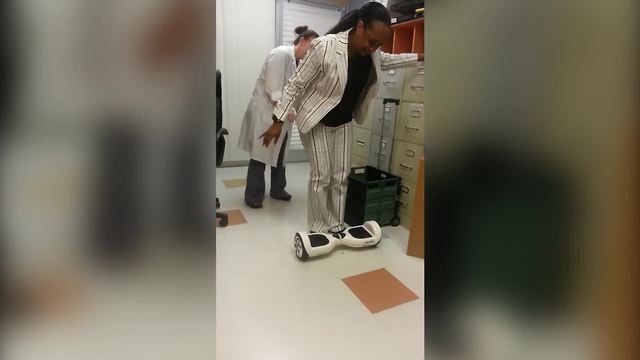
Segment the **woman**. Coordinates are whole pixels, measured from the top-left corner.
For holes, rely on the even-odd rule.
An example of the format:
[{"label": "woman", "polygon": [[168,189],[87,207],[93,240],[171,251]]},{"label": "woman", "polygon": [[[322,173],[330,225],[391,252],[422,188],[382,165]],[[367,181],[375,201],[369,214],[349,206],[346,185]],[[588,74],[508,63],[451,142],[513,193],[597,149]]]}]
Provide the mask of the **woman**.
[{"label": "woman", "polygon": [[386,8],[379,3],[370,2],[344,16],[337,25],[324,36],[316,39],[296,74],[285,87],[282,97],[274,109],[271,127],[262,134],[263,145],[268,146],[273,139],[278,140],[285,125],[283,120],[294,117],[301,134],[301,139],[309,158],[311,169],[308,187],[308,225],[311,232],[331,232],[340,235],[347,226],[343,223],[347,184],[350,167],[352,136],[351,120],[355,119],[358,124],[362,124],[370,102],[377,92],[381,69],[410,65],[424,58],[423,54],[392,54],[382,53],[378,49],[391,35],[390,16]]},{"label": "woman", "polygon": [[291,122],[284,126],[285,136],[277,139],[273,145],[265,147],[260,146],[259,136],[272,125],[271,116],[275,105],[282,96],[283,88],[287,81],[294,73],[299,62],[305,55],[311,46],[311,42],[318,37],[317,33],[306,26],[300,26],[295,29],[296,37],[292,46],[281,46],[273,49],[267,57],[257,80],[253,94],[244,116],[239,139],[238,147],[248,152],[251,157],[248,170],[244,201],[250,208],[261,208],[265,192],[265,182],[264,175],[266,163],[271,167],[271,183],[270,196],[275,199],[289,201],[292,196],[285,191],[286,181],[285,175],[286,153],[290,142]]}]

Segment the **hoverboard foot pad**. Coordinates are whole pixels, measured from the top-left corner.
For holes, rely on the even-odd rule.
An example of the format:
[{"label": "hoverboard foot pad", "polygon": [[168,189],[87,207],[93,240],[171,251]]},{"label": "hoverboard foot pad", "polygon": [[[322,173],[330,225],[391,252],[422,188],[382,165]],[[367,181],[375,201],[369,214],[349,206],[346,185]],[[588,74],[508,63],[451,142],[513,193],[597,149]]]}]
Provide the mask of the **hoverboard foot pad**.
[{"label": "hoverboard foot pad", "polygon": [[373,237],[373,235],[367,231],[367,229],[363,226],[355,226],[357,227],[350,228],[348,231],[351,236],[357,239],[364,239]]},{"label": "hoverboard foot pad", "polygon": [[310,243],[312,247],[324,246],[325,245],[329,244],[329,241],[325,235],[316,233],[314,234],[310,234],[309,237]]}]

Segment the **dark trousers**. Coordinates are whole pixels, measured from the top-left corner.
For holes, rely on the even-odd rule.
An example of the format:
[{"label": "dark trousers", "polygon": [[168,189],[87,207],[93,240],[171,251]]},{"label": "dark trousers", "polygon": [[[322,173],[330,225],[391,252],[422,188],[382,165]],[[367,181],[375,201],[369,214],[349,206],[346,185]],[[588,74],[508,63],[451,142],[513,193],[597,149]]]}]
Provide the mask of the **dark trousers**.
[{"label": "dark trousers", "polygon": [[[249,165],[247,175],[247,181],[245,191],[244,199],[246,203],[261,203],[265,194],[265,176],[264,176],[266,165],[258,160],[251,159]],[[278,159],[277,167],[271,167],[271,184],[270,195],[275,196],[283,195],[285,190],[286,182],[284,158],[284,153],[287,141],[287,134],[282,144]]]}]

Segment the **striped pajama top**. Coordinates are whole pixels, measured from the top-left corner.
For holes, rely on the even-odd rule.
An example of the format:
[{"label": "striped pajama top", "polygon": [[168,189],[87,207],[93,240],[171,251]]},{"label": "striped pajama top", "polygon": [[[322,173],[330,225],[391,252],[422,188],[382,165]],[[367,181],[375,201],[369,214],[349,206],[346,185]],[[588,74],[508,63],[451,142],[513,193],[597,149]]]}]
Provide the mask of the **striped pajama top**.
[{"label": "striped pajama top", "polygon": [[[348,35],[350,30],[339,33],[327,35],[314,39],[311,47],[302,61],[295,74],[288,82],[285,87],[281,98],[274,109],[273,116],[279,120],[284,120],[286,114],[291,112],[296,114],[296,123],[300,132],[306,133],[319,123],[329,111],[337,105],[342,98],[347,81],[348,55]],[[417,62],[418,54],[389,54],[377,50],[371,54],[373,65],[365,88],[357,102],[353,112],[353,118],[359,124],[363,124],[369,103],[375,96],[378,90],[378,81],[382,70],[405,66]]]}]

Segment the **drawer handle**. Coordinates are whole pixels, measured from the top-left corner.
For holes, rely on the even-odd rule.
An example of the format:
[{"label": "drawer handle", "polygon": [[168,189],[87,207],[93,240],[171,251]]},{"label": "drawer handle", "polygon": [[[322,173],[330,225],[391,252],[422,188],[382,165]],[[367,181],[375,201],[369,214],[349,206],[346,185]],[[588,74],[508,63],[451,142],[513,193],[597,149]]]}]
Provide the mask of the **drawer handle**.
[{"label": "drawer handle", "polygon": [[406,165],[401,163],[400,166],[401,167],[408,170],[413,170],[413,167]]},{"label": "drawer handle", "polygon": [[403,208],[407,208],[407,204],[401,201],[398,201],[399,206]]},{"label": "drawer handle", "polygon": [[365,146],[365,142],[358,140],[357,139],[356,143],[361,146]]},{"label": "drawer handle", "polygon": [[416,73],[419,75],[424,75],[424,67],[423,67]]},{"label": "drawer handle", "polygon": [[411,150],[409,149],[405,151],[405,155],[409,157],[415,157],[416,153],[414,150]]},{"label": "drawer handle", "polygon": [[419,129],[415,127],[405,126],[405,129],[412,132],[418,132],[419,130]]},{"label": "drawer handle", "polygon": [[415,118],[419,118],[421,115],[422,111],[420,110],[411,110],[411,114],[410,116]]},{"label": "drawer handle", "polygon": [[401,186],[401,191],[404,193],[408,194],[410,191],[410,189],[409,188],[405,186]]},{"label": "drawer handle", "polygon": [[416,89],[424,89],[424,85],[417,84],[413,84],[412,83],[411,88]]}]

